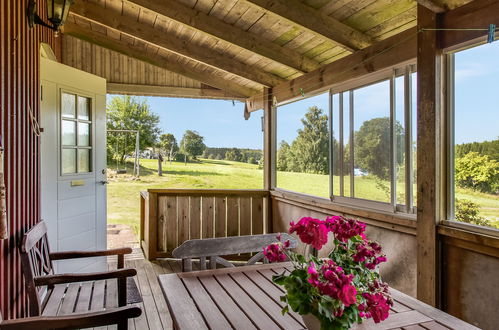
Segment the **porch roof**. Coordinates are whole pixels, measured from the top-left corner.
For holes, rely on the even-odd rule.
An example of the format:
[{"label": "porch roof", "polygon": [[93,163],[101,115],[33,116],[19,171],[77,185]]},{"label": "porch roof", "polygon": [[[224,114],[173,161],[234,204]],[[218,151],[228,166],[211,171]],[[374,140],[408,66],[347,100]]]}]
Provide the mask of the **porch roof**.
[{"label": "porch roof", "polygon": [[[380,0],[361,0],[339,1],[317,0],[177,0],[165,2],[150,0],[81,0],[72,5],[70,15],[63,29],[64,34],[71,37],[64,38],[63,63],[106,77],[109,83],[108,89],[110,93],[232,99],[261,98],[263,88],[279,86],[313,71],[410,29],[416,26],[416,4],[420,3],[437,12],[443,12],[467,4],[470,0],[406,0],[402,1]],[[261,108],[260,104],[252,104],[249,111]]]}]

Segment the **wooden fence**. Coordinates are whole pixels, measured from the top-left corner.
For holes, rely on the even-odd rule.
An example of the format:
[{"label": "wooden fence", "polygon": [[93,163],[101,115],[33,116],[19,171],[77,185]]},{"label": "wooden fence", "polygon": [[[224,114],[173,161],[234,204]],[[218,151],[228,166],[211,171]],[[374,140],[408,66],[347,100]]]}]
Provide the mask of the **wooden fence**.
[{"label": "wooden fence", "polygon": [[269,229],[269,192],[262,190],[197,190],[173,189],[165,190],[152,189],[141,193],[141,245],[147,259],[152,259],[160,257],[171,257],[171,252],[185,241],[191,239],[235,236],[268,233]]}]

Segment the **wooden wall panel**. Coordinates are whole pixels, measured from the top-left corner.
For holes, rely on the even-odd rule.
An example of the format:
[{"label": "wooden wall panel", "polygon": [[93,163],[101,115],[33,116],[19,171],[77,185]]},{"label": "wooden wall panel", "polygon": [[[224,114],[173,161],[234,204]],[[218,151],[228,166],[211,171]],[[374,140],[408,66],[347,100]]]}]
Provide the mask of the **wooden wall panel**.
[{"label": "wooden wall panel", "polygon": [[[13,318],[27,315],[27,298],[25,293],[18,248],[24,232],[38,222],[40,214],[39,183],[39,138],[33,133],[30,110],[35,118],[39,118],[40,102],[39,54],[40,42],[45,42],[52,46],[56,54],[60,58],[60,39],[55,37],[54,33],[48,29],[37,26],[31,30],[28,26],[26,15],[27,1],[11,0],[1,0],[0,5],[0,133],[5,153],[4,167],[7,192],[7,211],[10,234],[9,239],[0,241],[0,310],[4,318]],[[44,0],[38,2],[38,12],[42,18],[46,17],[46,5]]]}]

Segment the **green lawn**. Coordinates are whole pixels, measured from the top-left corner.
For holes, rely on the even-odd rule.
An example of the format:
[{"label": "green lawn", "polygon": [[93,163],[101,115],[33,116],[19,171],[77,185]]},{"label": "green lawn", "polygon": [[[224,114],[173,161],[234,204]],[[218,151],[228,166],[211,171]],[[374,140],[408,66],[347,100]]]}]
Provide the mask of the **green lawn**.
[{"label": "green lawn", "polygon": [[[108,196],[108,223],[117,223],[129,225],[138,233],[139,223],[139,192],[152,188],[245,189],[261,189],[263,185],[263,171],[255,165],[229,161],[203,159],[196,163],[186,163],[176,162],[163,164],[163,177],[158,177],[157,172],[157,160],[142,159],[141,164],[141,179],[135,180],[130,174],[118,175],[109,175]],[[329,180],[327,175],[285,172],[277,172],[278,187],[317,196],[328,197],[329,193]],[[457,198],[470,200],[480,205],[482,214],[491,220],[495,226],[499,227],[499,196],[490,195],[461,189],[456,189]],[[389,202],[389,196],[376,180],[369,177],[355,177],[355,192],[356,196]],[[334,177],[335,193],[339,187],[339,177]],[[405,197],[399,193],[397,198],[402,201]],[[398,184],[397,191],[403,191],[403,187]],[[132,164],[128,164],[130,173]],[[348,182],[349,178],[345,177],[344,181]],[[350,191],[345,187],[345,193]]]}]

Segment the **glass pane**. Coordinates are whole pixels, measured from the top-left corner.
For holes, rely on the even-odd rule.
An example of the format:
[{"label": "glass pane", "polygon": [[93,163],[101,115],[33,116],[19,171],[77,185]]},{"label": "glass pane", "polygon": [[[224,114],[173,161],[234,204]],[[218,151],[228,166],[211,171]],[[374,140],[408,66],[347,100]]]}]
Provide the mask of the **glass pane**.
[{"label": "glass pane", "polygon": [[390,82],[387,80],[372,85],[355,90],[354,95],[354,175],[354,193],[355,197],[360,198],[384,202],[390,202],[391,197],[390,176],[390,160],[391,156],[390,139]]},{"label": "glass pane", "polygon": [[454,220],[485,226],[499,228],[499,118],[497,90],[497,78],[499,74],[499,67],[496,62],[499,55],[499,43],[495,42],[455,53],[455,84],[454,92],[455,98],[454,123],[454,175],[455,201]]},{"label": "glass pane", "polygon": [[67,146],[75,146],[76,144],[76,122],[64,120],[62,120],[61,127],[61,139],[62,145]]},{"label": "glass pane", "polygon": [[413,190],[413,206],[417,206],[417,73],[411,74],[412,84],[412,114],[411,112],[412,120],[412,152],[413,156],[412,160]]},{"label": "glass pane", "polygon": [[90,117],[90,108],[91,102],[89,98],[78,96],[78,119],[85,120],[91,120]]},{"label": "glass pane", "polygon": [[91,150],[89,149],[78,149],[78,172],[81,173],[90,172],[91,170],[91,163],[90,165],[91,159],[90,154]]},{"label": "glass pane", "polygon": [[350,197],[354,197],[351,194],[351,178],[350,173],[351,171],[350,144],[350,92],[341,93],[343,102],[343,155],[344,153],[343,162],[343,196]]},{"label": "glass pane", "polygon": [[87,123],[80,123],[82,122],[78,123],[78,146],[90,146],[90,127],[91,125]]},{"label": "glass pane", "polygon": [[76,114],[75,97],[76,96],[72,94],[62,93],[61,107],[62,109],[61,114],[62,112],[62,117],[71,118],[75,118]]},{"label": "glass pane", "polygon": [[397,136],[398,138],[397,143],[398,147],[397,151],[396,174],[396,186],[397,204],[405,205],[405,198],[406,194],[405,190],[406,170],[406,165],[405,140],[406,136],[405,131],[406,131],[405,122],[405,76],[400,76],[395,79],[395,115]]},{"label": "glass pane", "polygon": [[332,145],[333,167],[332,165],[333,173],[333,195],[340,196],[340,148],[340,143],[339,145],[340,137],[340,119],[339,115],[340,113],[339,94],[333,95],[332,104],[333,109],[332,114],[333,127],[332,138]]},{"label": "glass pane", "polygon": [[325,93],[279,107],[277,113],[277,139],[278,143],[277,158],[277,187],[307,194],[329,198],[329,126],[328,122],[329,102],[329,93]]},{"label": "glass pane", "polygon": [[76,173],[76,149],[62,149],[61,159],[62,169],[62,174]]}]

